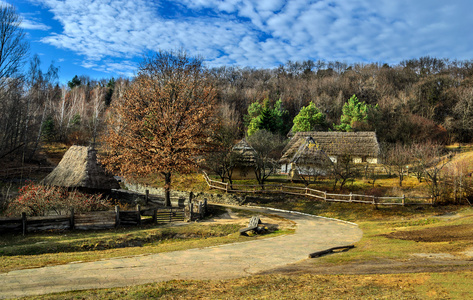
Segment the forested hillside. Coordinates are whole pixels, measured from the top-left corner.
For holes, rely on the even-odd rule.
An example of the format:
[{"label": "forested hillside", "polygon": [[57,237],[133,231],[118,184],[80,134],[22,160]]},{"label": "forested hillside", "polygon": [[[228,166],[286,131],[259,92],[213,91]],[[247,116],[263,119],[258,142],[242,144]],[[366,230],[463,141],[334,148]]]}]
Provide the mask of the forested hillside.
[{"label": "forested hillside", "polygon": [[244,124],[243,119],[249,105],[253,102],[267,98],[274,103],[281,98],[284,109],[288,111],[288,119],[290,123],[303,107],[313,102],[318,109],[326,115],[327,123],[332,127],[340,122],[343,106],[354,93],[360,101],[377,107],[370,119],[369,128],[359,128],[376,130],[378,138],[382,142],[394,143],[399,142],[405,143],[418,142],[430,139],[448,143],[458,142],[463,143],[470,142],[473,136],[472,126],[473,120],[473,61],[453,61],[428,57],[421,58],[403,61],[396,65],[360,64],[349,65],[338,62],[308,61],[300,62],[289,62],[275,69],[268,70],[230,67],[223,67],[212,70],[218,83],[222,103],[231,108]]},{"label": "forested hillside", "polygon": [[[376,130],[379,142],[396,143],[408,143],[432,140],[444,143],[469,143],[473,137],[473,61],[453,61],[427,57],[400,62],[396,65],[360,64],[349,65],[338,62],[289,62],[274,69],[257,69],[233,67],[214,68],[209,70],[214,79],[224,120],[237,130],[236,138],[245,136],[251,121],[251,105],[276,107],[285,113],[281,116],[283,124],[277,130],[286,135],[293,125],[293,118],[311,101],[325,117],[326,128],[315,128],[321,130],[336,130],[341,118],[343,105],[354,95],[361,101],[372,106],[368,122],[355,127],[351,130]],[[42,141],[57,141],[69,144],[88,144],[94,141],[104,126],[109,106],[122,97],[124,91],[133,79],[127,78],[93,80],[85,76],[74,77],[67,85],[60,85],[57,81],[57,68],[53,65],[46,71],[39,70],[40,59],[36,56],[31,60],[29,69],[25,74],[3,81],[1,92],[1,110],[0,157],[12,154],[20,154],[28,159],[32,159]]]}]

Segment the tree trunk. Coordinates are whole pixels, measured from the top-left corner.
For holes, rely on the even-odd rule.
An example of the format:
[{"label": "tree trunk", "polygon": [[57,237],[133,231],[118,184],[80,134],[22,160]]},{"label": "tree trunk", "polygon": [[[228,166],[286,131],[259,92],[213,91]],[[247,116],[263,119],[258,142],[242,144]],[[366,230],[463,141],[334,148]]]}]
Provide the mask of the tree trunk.
[{"label": "tree trunk", "polygon": [[171,205],[170,197],[171,181],[171,174],[170,172],[166,172],[165,174],[164,172],[165,180],[165,185],[164,190],[165,188],[165,205],[166,207],[170,207]]}]

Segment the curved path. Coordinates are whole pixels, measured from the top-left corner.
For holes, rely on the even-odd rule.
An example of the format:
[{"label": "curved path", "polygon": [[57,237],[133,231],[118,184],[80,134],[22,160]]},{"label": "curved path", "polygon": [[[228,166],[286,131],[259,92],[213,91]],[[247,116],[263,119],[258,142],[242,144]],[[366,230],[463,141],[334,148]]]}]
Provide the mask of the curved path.
[{"label": "curved path", "polygon": [[133,285],[177,279],[228,279],[246,276],[306,259],[310,253],[338,246],[345,246],[356,242],[362,238],[362,232],[355,224],[313,216],[267,209],[244,207],[255,211],[276,214],[296,222],[296,230],[295,234],[265,239],[205,248],[113,259],[84,263],[72,263],[63,265],[33,269],[21,270],[0,274],[0,298],[8,298],[76,290],[106,288]]}]

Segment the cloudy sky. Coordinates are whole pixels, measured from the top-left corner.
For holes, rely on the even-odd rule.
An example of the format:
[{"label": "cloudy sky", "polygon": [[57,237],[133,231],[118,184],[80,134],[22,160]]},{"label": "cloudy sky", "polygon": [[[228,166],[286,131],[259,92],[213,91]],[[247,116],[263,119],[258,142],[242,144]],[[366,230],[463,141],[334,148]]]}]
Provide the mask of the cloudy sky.
[{"label": "cloudy sky", "polygon": [[31,44],[31,54],[38,54],[46,66],[53,60],[60,69],[61,81],[70,80],[75,74],[88,75],[94,78],[129,76],[133,74],[140,59],[150,51],[183,49],[192,55],[201,55],[209,66],[232,65],[271,68],[290,60],[336,60],[347,63],[367,62],[397,63],[402,60],[424,56],[455,59],[473,59],[473,35],[472,0],[256,0],[174,0],[168,1],[154,0],[3,0],[15,6],[23,20],[23,27]]}]

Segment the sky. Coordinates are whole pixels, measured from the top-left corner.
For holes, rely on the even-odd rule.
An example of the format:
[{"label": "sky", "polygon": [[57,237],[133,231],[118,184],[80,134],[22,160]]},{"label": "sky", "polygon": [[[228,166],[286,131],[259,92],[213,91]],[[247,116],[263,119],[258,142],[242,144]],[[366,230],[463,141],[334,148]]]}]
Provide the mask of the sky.
[{"label": "sky", "polygon": [[75,75],[87,75],[94,79],[128,76],[133,76],[136,72],[138,64],[146,55],[159,50],[184,50],[192,56],[201,56],[208,67],[221,66],[233,66],[263,68],[272,68],[289,61],[315,60],[336,61],[348,63],[367,63],[374,62],[396,64],[403,60],[425,56],[463,60],[472,60],[473,36],[472,0],[224,0],[3,0],[3,3],[14,5],[22,20],[22,26],[30,43],[30,55],[38,54],[45,69],[53,62],[59,69],[60,82],[65,83]]}]

